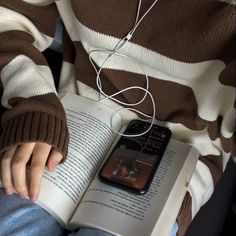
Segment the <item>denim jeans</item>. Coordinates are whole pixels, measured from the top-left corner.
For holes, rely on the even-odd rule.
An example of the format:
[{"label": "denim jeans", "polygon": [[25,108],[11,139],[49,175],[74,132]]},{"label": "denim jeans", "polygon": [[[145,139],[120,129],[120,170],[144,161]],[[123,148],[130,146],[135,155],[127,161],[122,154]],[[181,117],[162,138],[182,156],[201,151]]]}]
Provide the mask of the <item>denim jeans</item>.
[{"label": "denim jeans", "polygon": [[[0,236],[64,236],[66,235],[71,236],[111,236],[111,234],[100,230],[87,228],[82,228],[78,230],[72,232],[66,231],[60,226],[52,216],[36,204],[33,203],[27,199],[21,198],[16,194],[10,196],[6,196],[2,188],[0,188]],[[176,222],[170,236],[175,236],[177,232],[178,228]]]}]

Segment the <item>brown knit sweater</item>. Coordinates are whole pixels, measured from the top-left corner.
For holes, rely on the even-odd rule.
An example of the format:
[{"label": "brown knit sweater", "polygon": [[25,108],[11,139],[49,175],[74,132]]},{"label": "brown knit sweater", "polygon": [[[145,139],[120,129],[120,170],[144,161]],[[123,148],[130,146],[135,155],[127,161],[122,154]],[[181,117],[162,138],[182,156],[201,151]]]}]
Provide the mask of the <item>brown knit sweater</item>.
[{"label": "brown knit sweater", "polygon": [[[120,49],[121,53],[134,59],[130,61],[116,57],[108,61],[101,73],[103,90],[109,95],[129,86],[145,86],[144,74],[138,69],[134,60],[142,66],[150,79],[149,90],[154,98],[156,106],[156,118],[164,122],[171,130],[175,138],[192,144],[199,150],[201,157],[190,183],[189,191],[184,200],[178,218],[179,228],[178,235],[183,235],[187,227],[200,208],[211,196],[214,186],[220,178],[230,157],[235,157],[235,51],[235,0],[159,0],[138,27],[130,41]],[[91,98],[97,97],[96,73],[89,60],[88,53],[97,48],[113,49],[119,39],[125,36],[133,26],[136,16],[138,0],[111,0],[97,1],[75,0],[57,0],[55,5],[54,0],[27,0],[23,1],[9,0],[0,0],[0,75],[3,88],[2,104],[8,109],[2,117],[3,130],[0,145],[2,151],[14,144],[32,141],[40,141],[49,143],[66,157],[68,142],[68,134],[64,111],[57,96],[51,72],[41,52],[51,45],[54,37],[56,21],[60,15],[64,23],[68,36],[64,46],[64,59],[61,74],[59,91],[72,91]],[[117,96],[123,101],[132,103],[141,99],[144,93],[140,91],[130,91]],[[151,99],[147,99],[135,108],[148,114],[152,113]],[[101,53],[93,53],[92,58],[98,68],[103,61]],[[143,0],[140,15],[147,11],[153,0]]]}]

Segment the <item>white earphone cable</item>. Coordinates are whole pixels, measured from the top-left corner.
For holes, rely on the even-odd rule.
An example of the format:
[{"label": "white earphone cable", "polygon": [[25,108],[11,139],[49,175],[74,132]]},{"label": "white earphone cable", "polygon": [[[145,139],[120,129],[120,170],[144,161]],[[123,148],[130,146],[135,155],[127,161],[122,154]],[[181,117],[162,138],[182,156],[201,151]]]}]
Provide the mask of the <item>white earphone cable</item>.
[{"label": "white earphone cable", "polygon": [[[128,137],[134,137],[142,135],[148,132],[152,127],[155,121],[155,102],[151,93],[148,91],[149,87],[149,78],[142,66],[138,61],[131,57],[117,51],[121,48],[131,39],[133,34],[144,18],[147,15],[157,2],[159,0],[155,0],[148,9],[142,16],[139,20],[139,18],[142,1],[143,0],[139,0],[136,16],[135,22],[131,30],[121,39],[118,42],[112,50],[100,48],[89,51],[89,59],[96,73],[96,83],[99,90],[99,101],[105,99],[109,99],[121,105],[126,106],[134,106],[138,105],[143,102],[148,94],[151,100],[153,108],[152,116],[146,114],[136,109],[128,107],[121,109],[113,114],[110,121],[111,129],[116,133],[123,136]],[[121,90],[113,94],[109,95],[104,92],[102,88],[102,82],[100,76],[101,72],[109,58],[114,55],[122,57],[127,59],[133,62],[138,65],[142,72],[141,74],[145,75],[146,81],[146,88],[138,86],[131,86]],[[112,129],[112,120],[115,114],[116,114],[123,110],[128,110],[133,111],[145,117],[152,119],[149,128],[142,133],[129,135],[121,133],[117,131]],[[114,98],[116,96],[122,93],[133,89],[145,91],[144,96],[138,101],[134,103],[129,103],[123,102],[118,99]],[[104,60],[101,64],[98,70],[95,64],[95,60],[93,60],[92,55],[94,53],[100,53],[106,53],[107,55]],[[101,98],[101,96],[102,95],[105,97]]]}]

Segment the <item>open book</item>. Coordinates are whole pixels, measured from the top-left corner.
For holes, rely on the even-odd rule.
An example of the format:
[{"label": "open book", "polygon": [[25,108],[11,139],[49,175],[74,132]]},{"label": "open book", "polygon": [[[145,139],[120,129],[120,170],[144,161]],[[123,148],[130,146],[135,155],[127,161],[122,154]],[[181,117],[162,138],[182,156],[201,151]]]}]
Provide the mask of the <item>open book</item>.
[{"label": "open book", "polygon": [[[37,203],[50,213],[65,227],[69,229],[73,229],[86,226],[101,229],[117,235],[133,236],[140,235],[144,236],[155,235],[168,236],[174,223],[187,189],[188,182],[189,182],[198,158],[198,153],[194,148],[187,144],[171,139],[149,189],[144,195],[137,195],[106,184],[100,181],[97,173],[117,138],[111,130],[110,125],[111,116],[115,113],[111,108],[90,99],[70,94],[66,94],[62,99],[62,103],[65,107],[70,135],[70,141],[67,161],[63,164],[58,166],[55,172],[51,173],[46,171],[43,178],[39,199]],[[121,119],[116,118],[115,123],[113,118],[113,128],[118,129],[122,128]]]}]

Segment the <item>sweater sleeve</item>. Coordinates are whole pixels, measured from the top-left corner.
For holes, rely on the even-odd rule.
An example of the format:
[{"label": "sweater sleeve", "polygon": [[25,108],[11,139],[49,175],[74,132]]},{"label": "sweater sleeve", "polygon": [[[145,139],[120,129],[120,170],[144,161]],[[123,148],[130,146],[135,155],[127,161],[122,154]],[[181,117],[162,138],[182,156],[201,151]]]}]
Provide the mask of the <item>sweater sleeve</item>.
[{"label": "sweater sleeve", "polygon": [[[217,122],[218,128],[216,128],[216,122],[209,122],[207,127],[210,138],[215,145],[218,144],[218,153],[205,155],[201,155],[195,169],[189,184],[188,192],[185,197],[177,219],[179,230],[177,236],[183,236],[194,217],[205,203],[210,199],[215,187],[218,183],[223,175],[229,159],[236,161],[236,127],[235,123],[236,117],[236,98],[235,94],[236,88],[236,82],[235,78],[236,74],[236,62],[234,53],[235,51],[235,44],[234,40],[235,30],[235,22],[232,18],[233,23],[232,26],[232,36],[231,43],[229,47],[232,53],[227,62],[224,69],[220,72],[219,80],[221,84],[229,89],[233,92],[225,94],[222,104],[221,116],[219,116]],[[214,129],[214,132],[210,131]]]},{"label": "sweater sleeve", "polygon": [[[27,142],[33,142],[37,141],[49,143],[56,149],[62,153],[65,159],[67,154],[68,136],[65,114],[64,110],[57,96],[52,74],[46,61],[41,52],[50,46],[53,40],[58,13],[55,5],[52,0],[22,1],[9,0],[9,1],[0,0],[0,74],[1,84],[3,88],[2,105],[7,109],[2,117],[1,122],[3,130],[1,136],[0,151],[4,151],[12,145]],[[33,6],[30,2],[34,2]]]}]

